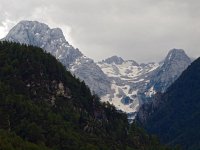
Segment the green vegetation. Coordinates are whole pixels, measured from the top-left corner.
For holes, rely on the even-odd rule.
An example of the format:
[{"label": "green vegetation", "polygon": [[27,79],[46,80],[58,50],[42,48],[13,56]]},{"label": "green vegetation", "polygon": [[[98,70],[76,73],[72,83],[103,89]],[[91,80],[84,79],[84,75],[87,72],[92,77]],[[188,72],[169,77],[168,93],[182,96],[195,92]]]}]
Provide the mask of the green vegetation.
[{"label": "green vegetation", "polygon": [[26,141],[20,138],[20,137],[13,133],[9,133],[9,132],[4,130],[0,130],[0,150],[52,150],[48,148],[43,145],[37,145]]},{"label": "green vegetation", "polygon": [[148,118],[144,126],[149,132],[158,135],[162,142],[171,145],[180,145],[183,149],[188,150],[200,150],[200,58],[199,58],[191,64],[183,73],[173,85],[169,87],[166,93],[162,94],[159,100],[160,104],[159,105]]},{"label": "green vegetation", "polygon": [[101,104],[97,95],[92,95],[89,89],[85,84],[74,77],[52,56],[46,53],[41,49],[36,47],[17,44],[17,43],[2,42],[0,45],[0,129],[0,150],[13,149],[18,150],[25,149],[38,150],[42,149],[61,150],[67,149],[72,150],[168,150],[168,148],[159,144],[157,139],[146,134],[142,129],[138,128],[135,124],[129,125],[127,120],[126,115],[116,110],[115,107],[107,103]]}]

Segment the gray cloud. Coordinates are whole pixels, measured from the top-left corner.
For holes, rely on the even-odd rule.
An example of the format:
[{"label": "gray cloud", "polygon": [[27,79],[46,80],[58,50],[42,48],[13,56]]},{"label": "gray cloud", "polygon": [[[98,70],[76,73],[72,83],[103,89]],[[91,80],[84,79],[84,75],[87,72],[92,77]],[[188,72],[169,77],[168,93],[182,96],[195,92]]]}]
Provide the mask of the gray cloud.
[{"label": "gray cloud", "polygon": [[119,55],[126,59],[134,59],[140,62],[157,61],[163,59],[169,49],[174,48],[181,48],[185,49],[187,53],[193,57],[198,57],[200,54],[200,46],[199,42],[200,36],[200,2],[197,0],[187,1],[189,0],[83,0],[26,0],[2,0],[0,8],[0,27],[4,27],[6,23],[8,29],[21,20],[36,20],[41,21],[50,25],[50,27],[61,27],[65,33],[66,37],[71,43],[77,47],[86,55],[96,60],[100,60],[112,55]]}]

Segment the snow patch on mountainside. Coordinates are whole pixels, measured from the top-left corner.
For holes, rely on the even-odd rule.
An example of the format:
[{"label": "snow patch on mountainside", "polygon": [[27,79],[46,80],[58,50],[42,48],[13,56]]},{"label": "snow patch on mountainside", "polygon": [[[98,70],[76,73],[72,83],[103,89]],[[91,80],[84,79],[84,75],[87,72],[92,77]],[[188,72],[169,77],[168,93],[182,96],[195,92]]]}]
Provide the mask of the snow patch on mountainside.
[{"label": "snow patch on mountainside", "polygon": [[[99,62],[98,65],[109,78],[112,84],[111,87],[111,93],[101,97],[102,101],[108,101],[112,104],[116,106],[116,108],[121,110],[127,113],[133,113],[138,111],[139,107],[142,102],[140,97],[139,94],[142,89],[145,89],[145,86],[150,82],[149,78],[149,74],[150,74],[159,67],[159,63],[152,63],[139,65],[134,61],[127,60],[119,64],[119,63],[115,64],[114,62],[110,63],[108,63],[105,61]],[[136,87],[132,86],[135,85]],[[109,57],[108,60],[110,60]]]},{"label": "snow patch on mountainside", "polygon": [[111,89],[111,93],[106,95],[102,97],[102,101],[108,101],[119,109],[125,112],[133,119],[136,113],[141,105],[146,102],[146,100],[150,98],[158,92],[164,92],[181,74],[190,64],[191,62],[190,58],[186,55],[184,51],[179,49],[173,49],[169,51],[169,52],[165,60],[160,63],[155,63],[139,64],[134,61],[127,60],[123,60],[123,62],[119,63],[115,63],[118,57],[116,56],[108,58],[109,61],[102,61],[97,64],[109,78],[112,84]]}]

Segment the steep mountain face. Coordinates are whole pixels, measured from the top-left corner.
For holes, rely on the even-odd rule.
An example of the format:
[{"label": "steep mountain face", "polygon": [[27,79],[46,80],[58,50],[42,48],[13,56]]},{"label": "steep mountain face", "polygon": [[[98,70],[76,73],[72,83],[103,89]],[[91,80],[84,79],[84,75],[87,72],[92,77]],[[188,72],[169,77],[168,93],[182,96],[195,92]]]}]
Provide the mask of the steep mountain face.
[{"label": "steep mountain face", "polygon": [[79,51],[79,50],[72,47],[66,40],[62,32],[59,28],[50,29],[46,24],[40,23],[36,21],[21,21],[15,26],[14,26],[3,40],[11,41],[25,44],[37,46],[44,49],[46,51],[50,53],[62,62],[67,67],[78,58],[84,55]]},{"label": "steep mountain face", "polygon": [[85,81],[86,84],[89,85],[90,88],[93,93],[95,93],[100,96],[104,95],[108,93],[110,93],[111,89],[110,85],[110,81],[109,79],[104,73],[98,65],[91,59],[84,56],[77,58],[75,62],[70,65],[70,71],[73,73],[82,80]]},{"label": "steep mountain face", "polygon": [[103,61],[104,63],[111,64],[113,63],[119,65],[123,63],[124,61],[121,57],[115,56],[113,56],[104,60]]},{"label": "steep mountain face", "polygon": [[46,53],[40,48],[32,46],[21,45],[17,43],[0,42],[0,149],[5,150],[23,150],[27,149],[36,150],[62,150],[66,149],[73,150],[160,150],[171,150],[161,144],[153,137],[148,135],[134,124],[130,125],[125,114],[116,110],[111,104],[100,103],[99,98],[91,93],[85,83],[73,77],[71,73],[67,71],[64,66],[48,53]]},{"label": "steep mountain face", "polygon": [[[135,115],[141,105],[158,92],[164,92],[181,74],[188,66],[191,62],[190,58],[186,55],[184,51],[180,49],[173,49],[169,51],[167,56],[162,63],[157,63],[139,64],[134,61],[129,60],[125,61],[116,56],[111,57],[98,63],[99,66],[110,79],[111,81],[111,89],[112,89],[111,93],[102,97],[103,102],[108,100],[118,108],[128,113],[130,117],[134,118]],[[123,60],[124,61],[119,61],[119,60]]]},{"label": "steep mountain face", "polygon": [[59,28],[50,29],[46,24],[40,23],[36,21],[22,21],[12,28],[8,34],[3,40],[12,41],[29,45],[33,45],[41,48],[50,53],[54,56],[73,74],[77,77],[82,80],[90,87],[91,91],[96,93],[101,97],[102,101],[107,101],[115,105],[119,109],[129,114],[133,118],[141,105],[145,102],[157,92],[164,92],[168,86],[175,81],[182,72],[190,64],[190,60],[183,50],[179,50],[175,49],[171,50],[165,60],[161,63],[157,63],[139,64],[133,60],[124,60],[120,57],[114,56],[104,60],[102,62],[96,63],[91,59],[85,56],[77,49],[76,49],[67,42],[62,32]]},{"label": "steep mountain face", "polygon": [[[107,63],[107,61],[103,61],[98,63],[100,67],[109,78],[111,81],[111,89],[112,89],[111,93],[106,95],[102,97],[102,100],[105,101],[109,100],[110,103],[114,104],[117,108],[122,110],[128,113],[136,112],[138,109],[140,104],[140,100],[138,96],[138,93],[140,89],[142,89],[145,84],[149,82],[148,75],[154,71],[159,65],[155,63],[152,63],[144,65],[143,66],[139,65],[134,61],[127,60],[120,64],[119,63],[115,64],[114,62],[110,63]],[[110,58],[106,59],[110,61]],[[135,88],[132,87],[135,86]]]},{"label": "steep mountain face", "polygon": [[142,106],[138,114],[138,119],[143,125],[150,133],[156,134],[160,137],[162,142],[172,145],[180,144],[185,150],[200,150],[200,145],[199,141],[200,137],[200,108],[200,58],[199,58],[193,62],[173,84],[169,87],[165,93],[160,95],[156,97],[156,101],[154,100],[153,102],[146,105]]},{"label": "steep mountain face", "polygon": [[[108,78],[94,62],[92,59],[88,58],[81,53],[78,49],[76,49],[67,42],[61,30],[62,29],[56,28],[50,29],[47,25],[36,21],[21,21],[15,26],[14,26],[3,40],[16,42],[25,44],[29,45],[33,45],[41,48],[50,53],[54,56],[68,69],[74,74],[82,80],[86,81],[85,82],[91,89],[93,91],[99,95],[104,95],[110,92],[110,84]],[[84,74],[86,74],[87,72],[90,76]]]},{"label": "steep mountain face", "polygon": [[164,61],[162,66],[158,69],[156,71],[152,77],[152,79],[149,85],[147,85],[151,88],[152,86],[156,91],[163,92],[175,81],[188,66],[190,63],[191,65],[191,59],[185,54],[184,50],[180,49],[173,49],[171,50],[170,50],[167,56]]}]

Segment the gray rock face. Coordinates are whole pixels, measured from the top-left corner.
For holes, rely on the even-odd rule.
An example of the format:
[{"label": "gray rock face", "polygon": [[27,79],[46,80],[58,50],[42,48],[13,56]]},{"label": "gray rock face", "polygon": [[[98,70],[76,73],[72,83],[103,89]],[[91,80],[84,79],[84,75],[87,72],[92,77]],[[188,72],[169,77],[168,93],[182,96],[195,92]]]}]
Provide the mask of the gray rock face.
[{"label": "gray rock face", "polygon": [[12,41],[17,42],[22,44],[33,45],[41,48],[50,53],[58,59],[63,65],[80,79],[85,81],[85,83],[89,86],[91,90],[98,94],[99,96],[104,95],[110,92],[110,83],[107,78],[107,77],[102,71],[96,64],[93,60],[86,57],[77,49],[76,49],[67,42],[63,34],[61,29],[57,28],[50,29],[47,25],[36,21],[21,21],[15,26],[14,26],[3,40]]},{"label": "gray rock face", "polygon": [[121,63],[116,63],[113,61],[103,61],[98,63],[99,66],[103,71],[109,78],[111,82],[111,93],[108,94],[102,97],[102,101],[106,101],[110,100],[108,101],[117,107],[116,108],[126,112],[126,113],[131,114],[128,116],[135,116],[135,112],[137,112],[140,106],[143,102],[141,98],[143,95],[142,91],[144,91],[145,93],[146,86],[150,81],[149,77],[153,72],[156,68],[160,67],[158,63],[152,63],[140,65],[134,61],[132,60],[125,60]]},{"label": "gray rock face", "polygon": [[110,81],[108,77],[104,74],[100,67],[96,65],[92,59],[87,58],[84,56],[79,58],[76,61],[70,65],[70,70],[78,77],[82,80],[83,80],[88,84],[92,91],[93,92],[94,92],[100,96],[110,93],[111,90],[110,85]]},{"label": "gray rock face", "polygon": [[124,61],[121,57],[115,56],[113,56],[108,58],[104,60],[103,59],[103,63],[113,64],[111,63],[113,63],[118,65],[123,63]]},{"label": "gray rock face", "polygon": [[111,82],[111,86],[112,92],[108,95],[101,98],[105,101],[109,99],[109,102],[115,105],[118,109],[122,109],[123,111],[127,112],[130,117],[134,118],[141,105],[149,101],[148,100],[158,92],[165,92],[166,90],[181,74],[190,64],[191,62],[190,58],[186,55],[184,51],[180,49],[173,49],[169,51],[166,57],[162,63],[156,63],[138,64],[134,61],[126,61],[125,59],[123,63],[109,63],[112,61],[103,61],[98,64],[104,72],[110,78]]},{"label": "gray rock face", "polygon": [[22,44],[33,45],[41,48],[55,56],[58,59],[67,67],[79,57],[83,55],[78,49],[76,49],[70,45],[69,44],[66,40],[62,32],[59,28],[50,29],[46,24],[40,23],[36,21],[21,21],[15,26],[14,26],[3,40],[18,42]]},{"label": "gray rock face", "polygon": [[3,40],[18,42],[24,44],[37,46],[41,48],[55,56],[64,66],[79,78],[84,81],[90,87],[91,91],[93,91],[101,97],[103,101],[108,101],[113,104],[119,109],[127,113],[130,117],[134,118],[141,105],[158,92],[164,92],[180,75],[188,66],[191,62],[190,58],[186,55],[184,51],[179,49],[172,49],[162,63],[155,63],[139,64],[133,60],[124,60],[120,57],[116,56],[113,56],[98,63],[95,63],[92,59],[88,58],[82,54],[79,50],[70,45],[66,40],[60,28],[56,28],[50,29],[47,25],[40,23],[36,21],[22,21],[12,28],[8,34]]},{"label": "gray rock face", "polygon": [[187,67],[191,64],[191,60],[182,49],[173,49],[171,50],[170,50],[163,63],[154,73],[151,78],[152,78],[150,84],[149,83],[148,87],[154,87],[155,90],[161,92],[165,92],[166,89],[178,78]]}]

